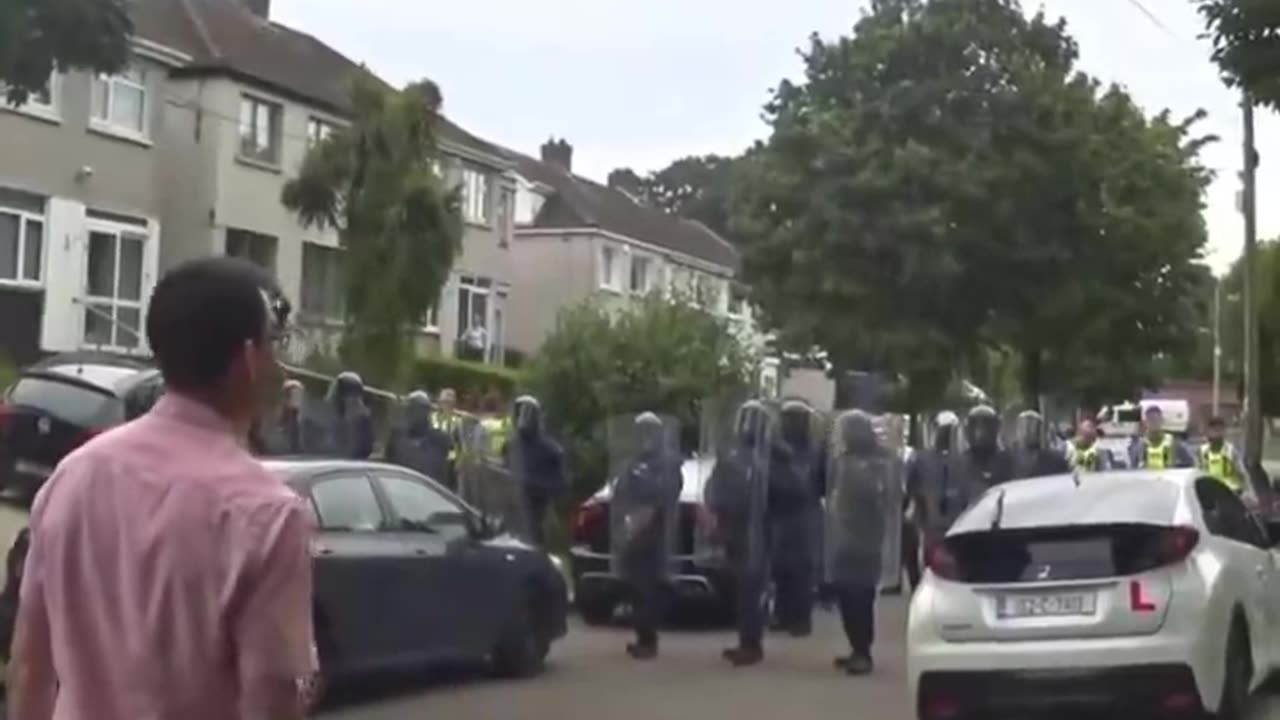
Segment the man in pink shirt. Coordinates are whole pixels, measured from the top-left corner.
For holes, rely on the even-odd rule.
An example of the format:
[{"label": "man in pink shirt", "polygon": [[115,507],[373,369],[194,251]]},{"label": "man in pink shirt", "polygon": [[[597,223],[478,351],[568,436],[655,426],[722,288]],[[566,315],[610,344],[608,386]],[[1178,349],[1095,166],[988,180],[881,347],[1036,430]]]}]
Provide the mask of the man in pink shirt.
[{"label": "man in pink shirt", "polygon": [[295,681],[312,671],[310,527],[302,502],[247,452],[247,436],[265,389],[279,386],[279,369],[274,346],[283,335],[289,309],[271,278],[246,261],[207,257],[178,266],[159,281],[148,308],[146,335],[166,382],[166,394],[146,416],[96,438],[66,458],[36,498],[10,671],[11,717],[20,720],[293,720],[303,717]]}]

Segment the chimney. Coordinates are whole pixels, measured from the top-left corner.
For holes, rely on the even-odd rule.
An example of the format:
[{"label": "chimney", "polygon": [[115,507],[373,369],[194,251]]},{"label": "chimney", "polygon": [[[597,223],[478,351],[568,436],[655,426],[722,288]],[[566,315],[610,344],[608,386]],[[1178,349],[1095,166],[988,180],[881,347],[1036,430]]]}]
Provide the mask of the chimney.
[{"label": "chimney", "polygon": [[560,168],[567,172],[572,172],[572,163],[573,147],[564,139],[556,140],[552,138],[541,147],[541,157],[543,162]]},{"label": "chimney", "polygon": [[265,20],[270,20],[271,0],[242,0],[243,4],[255,15]]}]

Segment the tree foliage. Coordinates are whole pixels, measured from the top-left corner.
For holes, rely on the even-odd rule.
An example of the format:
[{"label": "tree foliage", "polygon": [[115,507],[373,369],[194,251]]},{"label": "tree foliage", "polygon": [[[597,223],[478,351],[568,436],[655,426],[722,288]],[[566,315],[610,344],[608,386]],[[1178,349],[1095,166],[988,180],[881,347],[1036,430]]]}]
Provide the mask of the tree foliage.
[{"label": "tree foliage", "polygon": [[1176,122],[1165,113],[1148,119],[1119,87],[1106,88],[1074,68],[1078,51],[1063,22],[1025,14],[1015,0],[875,0],[849,36],[829,41],[813,36],[804,52],[804,80],[781,82],[765,112],[773,133],[741,170],[735,194],[734,231],[747,241],[746,275],[771,324],[828,349],[838,366],[897,369],[922,398],[939,393],[950,377],[990,351],[1017,353],[1028,398],[1054,391],[1084,397],[1133,390],[1151,381],[1152,357],[1178,349],[1192,319],[1184,303],[1206,235],[1200,213],[1207,173],[1195,160],[1204,139],[1190,134],[1198,116]]},{"label": "tree foliage", "polygon": [[1213,43],[1213,60],[1218,64],[1223,78],[1229,86],[1243,89],[1257,102],[1280,110],[1280,6],[1271,0],[1192,0],[1206,23],[1207,34]]},{"label": "tree foliage", "polygon": [[690,156],[676,160],[663,169],[641,176],[629,168],[617,169],[610,174],[610,184],[628,192],[644,203],[682,217],[700,222],[727,239],[731,239],[729,225],[736,158],[711,154],[702,156]]},{"label": "tree foliage", "polygon": [[[1256,256],[1255,276],[1257,284],[1261,390],[1264,415],[1271,416],[1280,415],[1280,238],[1258,244]],[[1233,394],[1242,389],[1243,367],[1243,257],[1236,261],[1223,279],[1221,313],[1221,333],[1223,382],[1224,394]]]},{"label": "tree foliage", "polygon": [[286,183],[281,199],[305,225],[336,228],[342,243],[347,328],[342,355],[356,367],[392,386],[402,377],[416,336],[430,307],[436,302],[460,248],[463,229],[458,189],[448,190],[435,169],[439,156],[435,132],[442,100],[438,87],[426,80],[399,91],[388,89],[375,79],[359,75],[352,90],[352,122],[315,146],[308,154],[297,177]]},{"label": "tree foliage", "polygon": [[549,422],[566,445],[579,498],[598,489],[607,466],[605,429],[608,418],[619,415],[651,411],[673,415],[681,421],[686,449],[696,444],[701,404],[705,399],[739,394],[752,385],[759,362],[748,345],[740,340],[727,320],[702,311],[683,300],[656,293],[621,307],[610,305],[611,298],[598,298],[562,311],[556,325],[527,371],[529,389],[539,398],[547,412]]},{"label": "tree foliage", "polygon": [[129,55],[129,43],[133,28],[129,14],[129,0],[4,0],[0,5],[0,84],[5,90],[5,101],[18,106],[26,102],[30,94],[42,91],[55,70],[79,69],[100,72],[115,72],[125,64]]}]

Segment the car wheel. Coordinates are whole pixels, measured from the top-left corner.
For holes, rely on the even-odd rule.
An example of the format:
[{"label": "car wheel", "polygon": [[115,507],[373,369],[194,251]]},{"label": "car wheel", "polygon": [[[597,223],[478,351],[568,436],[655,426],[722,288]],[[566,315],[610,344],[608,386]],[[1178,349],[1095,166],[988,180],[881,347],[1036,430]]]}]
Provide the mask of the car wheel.
[{"label": "car wheel", "polygon": [[617,605],[613,600],[603,596],[591,597],[579,595],[576,602],[577,609],[585,624],[589,626],[601,626],[608,625],[613,619]]},{"label": "car wheel", "polygon": [[1224,662],[1224,676],[1221,700],[1215,717],[1219,720],[1242,720],[1245,716],[1249,699],[1249,689],[1253,672],[1250,646],[1247,631],[1241,622],[1235,621],[1228,639]]},{"label": "car wheel", "polygon": [[527,677],[535,674],[542,669],[550,648],[546,633],[538,624],[538,604],[536,592],[528,591],[523,600],[516,603],[511,616],[503,629],[492,655],[493,668],[497,676],[511,678]]}]

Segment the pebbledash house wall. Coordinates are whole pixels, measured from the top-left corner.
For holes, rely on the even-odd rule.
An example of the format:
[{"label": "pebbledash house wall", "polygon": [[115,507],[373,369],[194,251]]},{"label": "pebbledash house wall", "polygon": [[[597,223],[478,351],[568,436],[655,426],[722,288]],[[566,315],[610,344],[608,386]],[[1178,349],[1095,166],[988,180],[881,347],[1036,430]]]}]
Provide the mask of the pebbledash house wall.
[{"label": "pebbledash house wall", "polygon": [[113,336],[108,343],[86,341],[90,232],[99,231],[99,251],[103,234],[124,233],[143,240],[139,263],[128,262],[130,275],[137,271],[140,298],[120,298],[119,255],[113,257],[113,298],[98,298],[113,316],[119,307],[142,329],[146,300],[157,278],[162,234],[161,189],[164,182],[159,138],[164,134],[168,68],[183,62],[186,56],[162,46],[137,39],[132,63],[143,73],[145,97],[140,134],[90,118],[92,76],[77,72],[55,75],[51,83],[52,106],[13,108],[0,102],[0,211],[20,212],[43,223],[38,280],[4,277],[0,282],[0,351],[21,365],[46,354],[88,349],[146,355],[145,337]]}]

